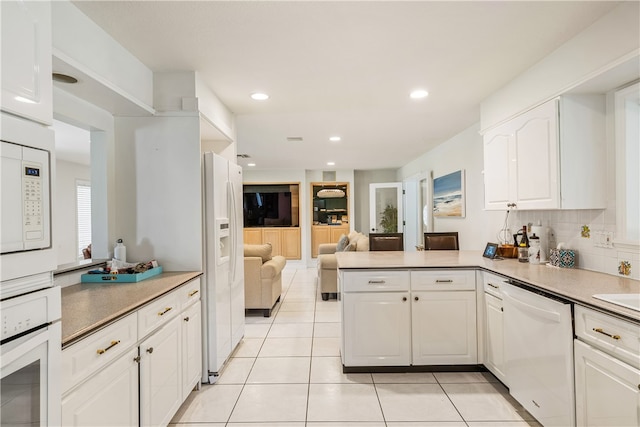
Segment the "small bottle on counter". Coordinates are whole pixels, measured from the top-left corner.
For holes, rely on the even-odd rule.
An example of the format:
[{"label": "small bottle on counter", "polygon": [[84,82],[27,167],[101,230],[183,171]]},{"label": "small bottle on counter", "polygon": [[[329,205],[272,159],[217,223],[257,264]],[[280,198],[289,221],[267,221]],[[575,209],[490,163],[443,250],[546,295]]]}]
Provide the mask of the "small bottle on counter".
[{"label": "small bottle on counter", "polygon": [[118,239],[116,245],[114,249],[114,258],[120,261],[125,262],[126,262],[126,246],[124,246],[123,241],[122,239]]},{"label": "small bottle on counter", "polygon": [[518,261],[524,263],[529,262],[529,240],[527,236],[527,227],[528,226],[524,225],[522,231],[522,237],[519,244],[518,249]]}]

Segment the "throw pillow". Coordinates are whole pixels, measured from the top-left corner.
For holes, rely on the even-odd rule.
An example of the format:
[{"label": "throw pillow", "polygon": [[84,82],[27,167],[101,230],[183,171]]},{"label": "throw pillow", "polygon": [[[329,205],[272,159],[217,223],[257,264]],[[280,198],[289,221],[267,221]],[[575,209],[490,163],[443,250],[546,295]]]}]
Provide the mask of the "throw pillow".
[{"label": "throw pillow", "polygon": [[349,243],[349,239],[347,235],[345,234],[343,234],[337,243],[336,250],[336,252],[340,252],[344,251],[346,247]]},{"label": "throw pillow", "polygon": [[351,243],[351,242],[344,248],[344,252],[356,251],[357,250],[357,246],[356,243]]},{"label": "throw pillow", "polygon": [[267,243],[258,245],[254,244],[244,244],[244,257],[258,257],[262,258],[263,263],[272,259],[272,248],[271,243]]},{"label": "throw pillow", "polygon": [[356,251],[369,251],[369,238],[365,236],[363,238],[359,239],[357,244]]}]

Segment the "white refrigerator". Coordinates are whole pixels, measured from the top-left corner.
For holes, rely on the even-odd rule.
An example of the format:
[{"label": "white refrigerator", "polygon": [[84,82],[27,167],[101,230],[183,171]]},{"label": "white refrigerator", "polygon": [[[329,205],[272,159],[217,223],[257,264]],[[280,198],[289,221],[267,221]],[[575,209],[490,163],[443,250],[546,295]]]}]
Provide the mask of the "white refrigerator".
[{"label": "white refrigerator", "polygon": [[242,192],[243,179],[241,167],[214,153],[208,151],[204,156],[204,225],[205,233],[204,246],[203,329],[203,383],[214,383],[223,365],[244,335],[244,274]]}]

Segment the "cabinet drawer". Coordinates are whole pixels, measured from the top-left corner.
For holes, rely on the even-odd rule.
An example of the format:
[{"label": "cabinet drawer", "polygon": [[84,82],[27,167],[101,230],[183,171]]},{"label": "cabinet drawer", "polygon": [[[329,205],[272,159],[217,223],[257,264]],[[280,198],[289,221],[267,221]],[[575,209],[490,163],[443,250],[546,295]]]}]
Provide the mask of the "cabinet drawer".
[{"label": "cabinet drawer", "polygon": [[636,324],[602,313],[577,305],[575,307],[575,323],[576,335],[582,340],[593,345],[618,358],[625,361],[635,367],[640,369],[640,327]]},{"label": "cabinet drawer", "polygon": [[411,272],[411,290],[475,290],[475,271],[447,270],[415,270]]},{"label": "cabinet drawer", "polygon": [[501,291],[501,287],[503,282],[507,281],[507,279],[487,272],[483,272],[483,287],[485,292],[494,296],[501,299],[502,298]]},{"label": "cabinet drawer", "polygon": [[171,319],[179,314],[180,306],[180,288],[168,294],[153,301],[137,311],[138,319],[138,336],[141,340],[147,335]]},{"label": "cabinet drawer", "polygon": [[117,358],[137,342],[137,319],[135,313],[127,316],[66,348],[62,352],[62,369],[61,374],[63,394],[86,378],[101,370],[106,365]]},{"label": "cabinet drawer", "polygon": [[183,310],[200,300],[201,296],[201,282],[200,277],[182,286],[176,291],[179,295],[180,310]]},{"label": "cabinet drawer", "polygon": [[343,271],[342,292],[370,292],[375,291],[379,292],[392,291],[408,291],[410,284],[410,276],[408,271],[384,270],[369,270],[365,271]]}]

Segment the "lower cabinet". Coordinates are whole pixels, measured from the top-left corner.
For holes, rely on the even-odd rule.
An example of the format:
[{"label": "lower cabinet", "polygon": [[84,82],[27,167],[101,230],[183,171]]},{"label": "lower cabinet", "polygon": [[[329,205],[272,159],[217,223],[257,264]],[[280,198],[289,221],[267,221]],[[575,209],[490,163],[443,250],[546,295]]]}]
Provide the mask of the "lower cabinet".
[{"label": "lower cabinet", "polygon": [[356,271],[341,271],[342,333],[342,360],[345,367],[374,366],[450,365],[477,364],[475,271],[438,270],[424,271],[380,270]]},{"label": "lower cabinet", "polygon": [[345,366],[407,366],[411,364],[411,320],[409,296],[409,292],[361,292],[357,293],[344,293],[342,302],[344,307],[343,322],[343,341],[344,345],[343,362]]},{"label": "lower cabinet", "polygon": [[576,421],[578,426],[640,426],[640,370],[633,367],[582,342],[574,340],[576,396]]},{"label": "lower cabinet", "polygon": [[201,358],[201,320],[200,279],[196,279],[149,303],[127,316],[62,350],[62,378],[72,378],[62,383],[62,424],[66,426],[163,426],[168,424],[193,388],[199,385],[202,367]]},{"label": "lower cabinet", "polygon": [[444,365],[477,364],[476,303],[476,296],[475,291],[415,291],[411,293],[412,305],[411,309],[412,323],[412,346],[413,350],[412,365]]},{"label": "lower cabinet", "polygon": [[301,259],[301,240],[300,227],[253,227],[249,228],[244,228],[243,233],[244,244],[259,244],[270,243],[272,246],[272,255],[279,255],[283,256],[287,259]]},{"label": "lower cabinet", "polygon": [[174,317],[171,321],[140,344],[140,425],[145,426],[154,426],[167,425],[182,403],[181,358],[181,317]]},{"label": "lower cabinet", "polygon": [[139,414],[138,385],[138,347],[133,347],[109,366],[95,373],[90,380],[84,382],[80,386],[64,396],[62,400],[62,425],[67,426],[133,426],[138,425]]},{"label": "lower cabinet", "polygon": [[502,300],[490,294],[484,293],[485,303],[485,319],[484,342],[485,354],[484,365],[501,381],[507,385],[505,370],[504,347],[504,319]]}]

